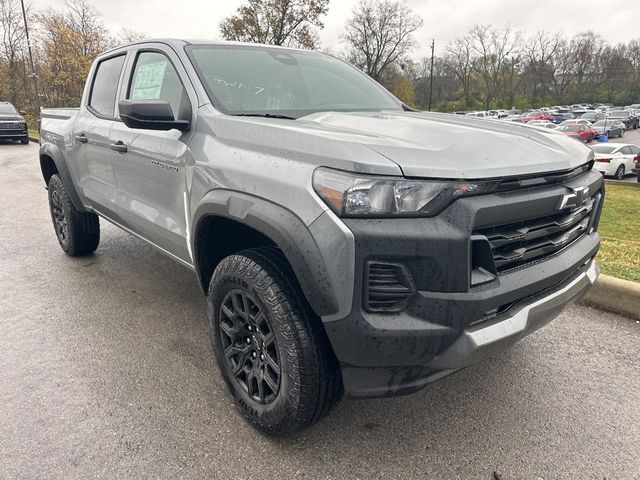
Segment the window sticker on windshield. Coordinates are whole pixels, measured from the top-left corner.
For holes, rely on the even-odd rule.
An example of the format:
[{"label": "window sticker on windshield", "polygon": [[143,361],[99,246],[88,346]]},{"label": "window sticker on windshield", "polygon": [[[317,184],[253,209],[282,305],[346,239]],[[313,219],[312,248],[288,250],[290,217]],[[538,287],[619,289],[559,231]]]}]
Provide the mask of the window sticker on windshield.
[{"label": "window sticker on windshield", "polygon": [[160,99],[162,85],[167,64],[167,61],[155,63],[138,65],[136,69],[131,95],[131,99]]}]

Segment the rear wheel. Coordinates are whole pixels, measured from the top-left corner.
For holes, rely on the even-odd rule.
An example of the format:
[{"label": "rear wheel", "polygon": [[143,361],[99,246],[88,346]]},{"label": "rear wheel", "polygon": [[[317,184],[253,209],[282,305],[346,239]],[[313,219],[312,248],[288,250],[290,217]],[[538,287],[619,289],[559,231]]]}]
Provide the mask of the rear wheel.
[{"label": "rear wheel", "polygon": [[618,180],[623,180],[625,175],[625,167],[624,165],[620,165],[617,169],[614,175],[614,177]]},{"label": "rear wheel", "polygon": [[79,212],[75,208],[59,176],[53,174],[48,185],[48,192],[50,211],[56,236],[63,251],[70,256],[77,256],[89,254],[97,249],[100,237],[99,220],[96,214]]},{"label": "rear wheel", "polygon": [[294,279],[294,274],[280,251],[274,248],[256,248],[243,251],[223,259],[214,271],[209,287],[209,324],[214,353],[223,377],[242,412],[257,429],[269,434],[287,434],[304,429],[320,419],[332,408],[342,395],[342,387],[338,366],[321,323],[309,306]]}]

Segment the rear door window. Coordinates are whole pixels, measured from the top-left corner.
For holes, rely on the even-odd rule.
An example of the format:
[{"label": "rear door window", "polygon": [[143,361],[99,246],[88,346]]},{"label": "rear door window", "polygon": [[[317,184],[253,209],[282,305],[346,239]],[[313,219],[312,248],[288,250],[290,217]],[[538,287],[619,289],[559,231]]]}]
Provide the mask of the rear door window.
[{"label": "rear door window", "polygon": [[125,54],[107,59],[100,62],[97,67],[92,86],[88,105],[93,112],[105,117],[114,118],[115,110],[116,96],[120,77],[126,56]]}]

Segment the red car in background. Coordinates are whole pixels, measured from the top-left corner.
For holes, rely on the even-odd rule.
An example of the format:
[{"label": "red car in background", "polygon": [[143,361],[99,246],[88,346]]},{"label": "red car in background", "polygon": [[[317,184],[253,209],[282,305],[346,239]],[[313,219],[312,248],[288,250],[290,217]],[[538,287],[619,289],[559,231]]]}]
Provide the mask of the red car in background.
[{"label": "red car in background", "polygon": [[529,122],[531,121],[538,120],[551,121],[552,117],[552,116],[549,112],[541,111],[532,111],[523,115],[522,117],[525,122]]},{"label": "red car in background", "polygon": [[568,124],[559,126],[554,130],[561,132],[582,142],[587,143],[594,139],[598,133],[591,126],[580,124]]}]

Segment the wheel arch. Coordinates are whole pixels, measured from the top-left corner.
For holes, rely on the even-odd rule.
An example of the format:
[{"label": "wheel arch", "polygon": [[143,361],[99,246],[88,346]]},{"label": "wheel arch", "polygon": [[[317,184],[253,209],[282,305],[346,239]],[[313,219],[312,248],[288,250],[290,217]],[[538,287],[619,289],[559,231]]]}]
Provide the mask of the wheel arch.
[{"label": "wheel arch", "polygon": [[[192,229],[192,250],[194,257],[194,266],[202,289],[206,294],[214,268],[224,256],[246,248],[265,245],[275,245],[282,251],[293,271],[305,297],[317,316],[330,315],[338,312],[338,302],[332,287],[331,279],[319,249],[305,224],[292,212],[267,200],[242,193],[228,190],[217,189],[206,194],[193,216]],[[222,234],[229,226],[232,230],[228,236]]]},{"label": "wheel arch", "polygon": [[76,190],[62,152],[55,146],[49,143],[45,143],[40,149],[39,156],[41,171],[46,185],[48,186],[50,178],[55,174],[59,175],[63,184],[69,195],[72,203],[78,212],[87,212]]}]

